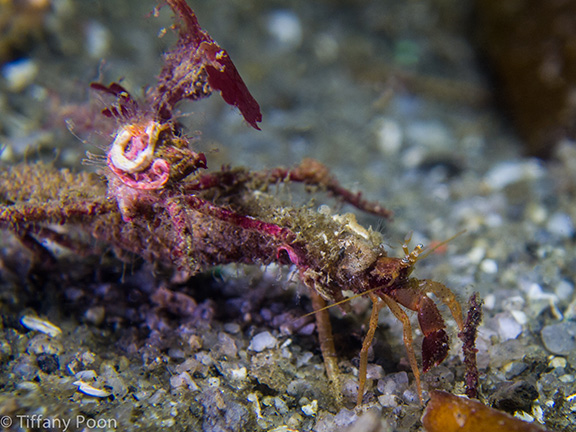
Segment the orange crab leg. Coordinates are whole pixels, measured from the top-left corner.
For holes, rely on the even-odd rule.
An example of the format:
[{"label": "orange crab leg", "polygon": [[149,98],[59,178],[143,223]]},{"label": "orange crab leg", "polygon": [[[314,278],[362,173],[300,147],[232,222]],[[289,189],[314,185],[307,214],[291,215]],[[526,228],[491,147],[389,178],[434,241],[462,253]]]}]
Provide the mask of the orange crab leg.
[{"label": "orange crab leg", "polygon": [[310,294],[315,315],[320,346],[324,361],[328,378],[335,384],[338,389],[340,388],[339,381],[339,370],[337,360],[337,356],[333,336],[329,313],[326,307],[326,302],[315,289],[310,288]]},{"label": "orange crab leg", "polygon": [[406,349],[409,362],[416,381],[417,390],[421,405],[423,403],[420,373],[413,346],[412,329],[408,315],[402,309],[395,300],[386,294],[380,293],[379,295],[384,301],[394,315],[403,325],[403,339]]},{"label": "orange crab leg", "polygon": [[461,305],[457,300],[455,294],[451,290],[441,283],[429,280],[420,280],[419,284],[423,288],[425,292],[430,292],[440,299],[450,310],[451,314],[456,322],[460,331],[462,331],[464,327]]},{"label": "orange crab leg", "polygon": [[368,357],[368,351],[373,341],[376,329],[377,329],[379,313],[383,305],[378,298],[374,294],[370,294],[373,305],[369,323],[369,329],[364,339],[360,353],[359,378],[359,385],[357,399],[357,406],[361,405],[366,381]]}]

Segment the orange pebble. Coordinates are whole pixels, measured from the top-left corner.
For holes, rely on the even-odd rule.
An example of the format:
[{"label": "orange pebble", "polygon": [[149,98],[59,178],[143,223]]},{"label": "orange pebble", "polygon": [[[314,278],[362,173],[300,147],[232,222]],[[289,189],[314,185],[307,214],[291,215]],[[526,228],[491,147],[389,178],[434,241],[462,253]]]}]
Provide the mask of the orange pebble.
[{"label": "orange pebble", "polygon": [[547,432],[544,428],[538,425],[522,421],[507,414],[486,406],[479,402],[463,397],[459,397],[446,392],[434,391],[430,395],[430,400],[422,418],[422,422],[427,432]]}]

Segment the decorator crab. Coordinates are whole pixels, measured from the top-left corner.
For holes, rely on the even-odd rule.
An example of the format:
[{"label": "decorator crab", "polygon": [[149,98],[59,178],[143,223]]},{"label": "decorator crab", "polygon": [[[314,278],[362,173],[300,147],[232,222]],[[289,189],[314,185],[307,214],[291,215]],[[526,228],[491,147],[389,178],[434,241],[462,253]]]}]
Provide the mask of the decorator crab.
[{"label": "decorator crab", "polygon": [[[388,257],[380,233],[361,227],[352,214],[334,215],[305,208],[287,206],[266,191],[268,186],[280,182],[300,182],[317,187],[365,211],[387,218],[392,214],[380,205],[364,200],[360,194],[344,189],[321,163],[308,158],[292,169],[279,168],[255,173],[242,168],[223,168],[219,171],[206,173],[207,162],[204,154],[195,152],[173,117],[174,106],[183,99],[197,100],[218,90],[226,102],[237,107],[248,123],[256,129],[262,118],[258,104],[249,92],[228,55],[198,24],[195,14],[183,0],[166,0],[178,18],[179,38],[176,47],[167,54],[157,85],[148,93],[144,102],[138,102],[119,84],[92,83],[91,88],[109,101],[101,113],[115,123],[115,130],[106,154],[105,178],[85,173],[73,174],[65,170],[58,171],[41,164],[24,164],[3,170],[0,176],[0,227],[13,232],[31,249],[49,256],[40,240],[47,239],[69,248],[89,250],[91,245],[81,245],[71,239],[72,233],[80,230],[122,252],[134,253],[150,261],[163,262],[194,274],[224,263],[268,264],[273,262],[297,267],[302,282],[309,288],[315,311],[320,342],[329,378],[338,382],[339,372],[326,302],[346,306],[343,290],[351,290],[358,296],[369,296],[373,303],[369,327],[360,355],[358,404],[362,403],[369,349],[375,333],[380,310],[385,304],[404,325],[404,341],[420,395],[420,374],[413,346],[411,325],[405,309],[416,311],[424,337],[422,345],[422,369],[426,371],[446,358],[450,344],[444,321],[429,294],[433,294],[448,306],[460,330],[465,330],[460,306],[452,292],[441,283],[411,277],[412,271],[425,250],[420,244],[411,250],[404,244],[404,257]],[[469,359],[474,350],[472,344],[468,353]]]}]

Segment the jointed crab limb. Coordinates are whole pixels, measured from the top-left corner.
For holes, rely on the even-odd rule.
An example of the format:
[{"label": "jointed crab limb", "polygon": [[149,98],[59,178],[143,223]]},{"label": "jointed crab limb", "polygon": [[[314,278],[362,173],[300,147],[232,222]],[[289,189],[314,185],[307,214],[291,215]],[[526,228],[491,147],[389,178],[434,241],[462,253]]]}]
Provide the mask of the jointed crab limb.
[{"label": "jointed crab limb", "polygon": [[95,217],[109,212],[110,208],[106,206],[99,207],[100,212],[94,212],[94,207],[71,206],[70,212],[57,204],[40,209],[34,206],[8,206],[0,210],[0,229],[11,229],[24,246],[38,256],[42,261],[51,262],[55,260],[51,253],[39,240],[46,240],[81,255],[88,255],[90,251],[88,245],[83,244],[66,233],[61,233],[42,225],[43,223],[64,224],[76,222],[86,217]]},{"label": "jointed crab limb", "polygon": [[339,183],[330,173],[329,169],[322,163],[313,159],[307,158],[294,168],[278,168],[256,172],[251,172],[240,169],[230,169],[224,166],[221,171],[202,175],[197,179],[184,185],[184,190],[189,192],[206,190],[213,188],[224,188],[245,187],[250,184],[250,188],[265,188],[269,185],[285,181],[303,183],[311,186],[316,186],[327,191],[336,198],[340,198],[345,202],[354,206],[360,210],[389,219],[392,217],[393,213],[377,203],[363,199],[361,193],[355,193],[343,187]]},{"label": "jointed crab limb", "polygon": [[380,299],[375,294],[369,294],[373,304],[369,324],[369,329],[364,339],[360,353],[359,378],[359,383],[357,399],[357,404],[358,406],[362,404],[362,400],[364,393],[364,389],[366,381],[367,372],[368,356],[369,349],[372,344],[377,326],[379,313],[383,305]]},{"label": "jointed crab limb", "polygon": [[19,241],[40,260],[44,263],[55,264],[56,260],[54,256],[33,236],[26,232],[22,234],[17,233],[15,234]]},{"label": "jointed crab limb", "polygon": [[100,215],[108,213],[116,206],[115,203],[109,201],[105,200],[93,200],[81,202],[61,203],[63,202],[51,202],[43,205],[27,204],[8,206],[4,207],[0,212],[0,226],[10,224],[15,226],[37,222],[47,223],[48,222],[60,224],[68,223],[89,217],[96,217]]},{"label": "jointed crab limb", "polygon": [[114,104],[107,107],[101,111],[103,115],[109,118],[114,118],[125,121],[132,120],[136,117],[139,111],[139,107],[138,104],[124,87],[117,83],[112,83],[107,86],[96,82],[90,84],[90,88],[99,92],[110,95],[115,98]]},{"label": "jointed crab limb", "polygon": [[413,345],[412,329],[409,317],[396,302],[392,298],[385,294],[379,294],[379,295],[394,315],[403,325],[403,339],[410,365],[415,378],[418,395],[421,403],[423,402],[421,385],[420,374]]},{"label": "jointed crab limb", "polygon": [[321,350],[323,357],[328,379],[334,383],[338,393],[340,390],[340,370],[339,372],[337,357],[329,314],[326,308],[326,301],[320,296],[316,290],[310,288],[310,294],[312,302],[312,306],[315,312],[318,336]]},{"label": "jointed crab limb", "polygon": [[235,225],[246,230],[253,230],[275,238],[276,240],[289,241],[296,236],[288,229],[272,223],[265,222],[250,216],[245,216],[227,209],[213,205],[211,202],[195,196],[189,196],[184,199],[191,207],[207,215]]},{"label": "jointed crab limb", "polygon": [[450,310],[451,314],[455,321],[460,331],[463,331],[464,325],[461,306],[453,292],[443,284],[438,282],[426,279],[426,280],[419,280],[419,289],[426,293],[432,293],[446,305]]},{"label": "jointed crab limb", "polygon": [[291,169],[279,168],[256,174],[262,177],[262,179],[270,183],[274,183],[285,180],[304,183],[308,185],[317,186],[326,190],[333,195],[363,211],[389,219],[394,214],[377,203],[363,199],[361,192],[355,193],[341,186],[334,176],[330,172],[327,166],[314,159],[305,157],[299,165]]},{"label": "jointed crab limb", "polygon": [[[194,258],[191,252],[192,248],[190,242],[191,234],[185,207],[179,200],[174,199],[167,202],[166,210],[169,216],[169,219],[176,234],[175,244],[172,248],[171,253],[173,259],[181,269],[189,269],[194,267],[193,262]],[[184,265],[185,262],[189,265]]]},{"label": "jointed crab limb", "polygon": [[420,289],[422,281],[415,279],[410,279],[401,288],[390,290],[387,294],[398,303],[407,308],[417,312],[419,325],[424,335],[422,346],[422,352],[423,372],[428,371],[431,367],[440,363],[444,360],[448,353],[448,336],[445,331],[445,323],[434,302]]}]

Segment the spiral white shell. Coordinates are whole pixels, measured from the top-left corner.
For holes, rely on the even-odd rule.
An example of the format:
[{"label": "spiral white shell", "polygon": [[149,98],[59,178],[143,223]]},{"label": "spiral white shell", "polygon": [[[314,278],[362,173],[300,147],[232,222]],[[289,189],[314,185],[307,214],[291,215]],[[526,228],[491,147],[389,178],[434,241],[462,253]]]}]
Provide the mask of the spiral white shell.
[{"label": "spiral white shell", "polygon": [[[115,137],[108,155],[111,162],[117,169],[128,173],[132,173],[144,170],[150,165],[154,157],[155,144],[156,144],[160,130],[157,123],[151,121],[146,127],[143,133],[138,131],[141,129],[134,125],[130,125],[122,127]],[[148,137],[146,145],[133,159],[129,159],[126,155],[126,149],[131,140],[144,136]]]}]

